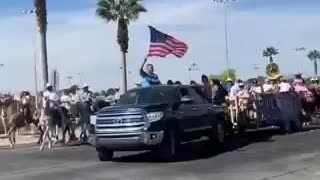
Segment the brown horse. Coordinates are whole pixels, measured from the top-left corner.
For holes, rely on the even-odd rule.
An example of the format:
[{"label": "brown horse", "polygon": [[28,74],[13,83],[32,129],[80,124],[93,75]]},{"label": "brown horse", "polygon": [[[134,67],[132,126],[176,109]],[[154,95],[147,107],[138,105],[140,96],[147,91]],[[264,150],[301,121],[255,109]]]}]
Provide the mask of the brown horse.
[{"label": "brown horse", "polygon": [[33,124],[37,126],[39,121],[39,112],[32,108],[31,104],[30,102],[26,103],[23,103],[19,101],[12,99],[12,101],[9,106],[7,110],[7,115],[9,128],[8,135],[8,136],[11,148],[15,145],[16,141],[16,134],[17,130],[28,125]]}]

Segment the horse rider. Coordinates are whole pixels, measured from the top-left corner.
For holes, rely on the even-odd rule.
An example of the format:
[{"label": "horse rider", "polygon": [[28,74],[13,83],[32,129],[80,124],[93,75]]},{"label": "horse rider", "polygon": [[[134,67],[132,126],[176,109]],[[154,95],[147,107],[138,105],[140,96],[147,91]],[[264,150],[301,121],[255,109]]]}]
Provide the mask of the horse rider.
[{"label": "horse rider", "polygon": [[84,102],[87,106],[90,113],[92,113],[92,111],[91,107],[93,103],[94,99],[94,97],[93,93],[89,90],[89,86],[85,84],[82,89],[81,98],[82,102]]},{"label": "horse rider", "polygon": [[89,90],[89,86],[85,84],[82,89],[82,91],[80,95],[81,101],[85,106],[83,110],[83,112],[81,112],[80,120],[81,128],[81,132],[82,130],[80,137],[83,141],[85,141],[87,140],[87,136],[86,129],[87,124],[89,124],[90,120],[90,116],[93,112],[92,107],[94,99],[93,93]]},{"label": "horse rider", "polygon": [[46,91],[43,92],[43,105],[45,108],[45,104],[48,99],[50,102],[51,109],[53,109],[53,111],[57,112],[57,114],[53,113],[53,115],[58,115],[59,117],[60,118],[56,117],[57,119],[61,120],[60,124],[61,122],[62,129],[64,129],[64,123],[65,121],[63,112],[60,106],[61,106],[61,100],[58,94],[54,89],[53,85],[52,85],[49,83],[47,83],[46,87]]},{"label": "horse rider", "polygon": [[[30,110],[28,104],[30,100],[31,99],[30,94],[27,90],[23,90],[20,97],[20,100],[22,104],[22,109],[25,117],[29,114],[27,113],[30,113]],[[27,123],[27,120],[25,119],[25,123],[28,124],[30,123]]]}]

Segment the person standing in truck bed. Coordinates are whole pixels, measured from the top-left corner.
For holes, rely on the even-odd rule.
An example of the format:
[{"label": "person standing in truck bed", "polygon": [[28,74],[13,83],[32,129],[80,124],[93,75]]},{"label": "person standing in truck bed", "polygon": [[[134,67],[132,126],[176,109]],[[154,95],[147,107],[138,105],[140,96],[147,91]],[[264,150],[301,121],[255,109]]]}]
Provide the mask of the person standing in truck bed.
[{"label": "person standing in truck bed", "polygon": [[146,62],[147,62],[147,57],[146,57],[140,69],[140,75],[142,79],[141,85],[143,86],[141,87],[147,87],[155,85],[161,85],[161,81],[159,79],[158,75],[154,73],[154,66],[151,64],[147,64],[146,66],[146,70],[144,70]]}]

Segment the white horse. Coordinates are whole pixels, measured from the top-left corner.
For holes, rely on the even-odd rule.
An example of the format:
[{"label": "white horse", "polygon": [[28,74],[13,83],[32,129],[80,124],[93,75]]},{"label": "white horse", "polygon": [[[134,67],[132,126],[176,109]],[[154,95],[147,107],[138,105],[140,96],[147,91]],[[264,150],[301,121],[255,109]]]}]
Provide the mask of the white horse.
[{"label": "white horse", "polygon": [[48,140],[48,148],[51,149],[53,140],[52,139],[52,134],[55,129],[56,125],[55,124],[57,123],[54,123],[55,119],[53,115],[54,111],[53,107],[50,101],[51,100],[45,99],[43,105],[44,103],[44,106],[41,111],[40,124],[41,128],[43,131],[42,140],[40,146],[40,150],[43,150],[46,140]]}]

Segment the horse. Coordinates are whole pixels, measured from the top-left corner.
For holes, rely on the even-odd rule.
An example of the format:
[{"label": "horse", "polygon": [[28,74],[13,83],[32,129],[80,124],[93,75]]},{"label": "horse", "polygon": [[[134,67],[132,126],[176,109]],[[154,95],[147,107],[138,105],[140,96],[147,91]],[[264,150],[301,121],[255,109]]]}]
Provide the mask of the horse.
[{"label": "horse", "polygon": [[0,104],[1,112],[0,112],[2,124],[4,131],[5,134],[7,134],[7,129],[8,131],[7,124],[7,109],[10,104],[12,101],[12,97],[8,96],[10,97],[4,97],[0,99]]},{"label": "horse", "polygon": [[51,149],[52,147],[52,133],[55,128],[55,122],[54,124],[55,116],[52,114],[56,113],[52,107],[50,103],[50,100],[46,99],[44,101],[44,106],[41,111],[40,122],[40,126],[42,130],[41,139],[42,139],[40,143],[40,150],[43,150],[46,139],[48,140],[48,148]]},{"label": "horse", "polygon": [[75,105],[79,116],[79,124],[81,128],[80,139],[82,142],[86,142],[88,137],[87,132],[87,125],[89,124],[91,112],[90,108],[90,104],[86,102],[78,101],[77,101]]},{"label": "horse", "polygon": [[33,123],[36,127],[38,125],[39,119],[38,115],[35,110],[32,112],[30,107],[30,103],[23,103],[19,101],[12,99],[12,101],[9,106],[7,112],[8,123],[9,127],[8,136],[10,144],[10,147],[14,147],[16,143],[16,134],[17,130],[23,127],[28,126]]}]

